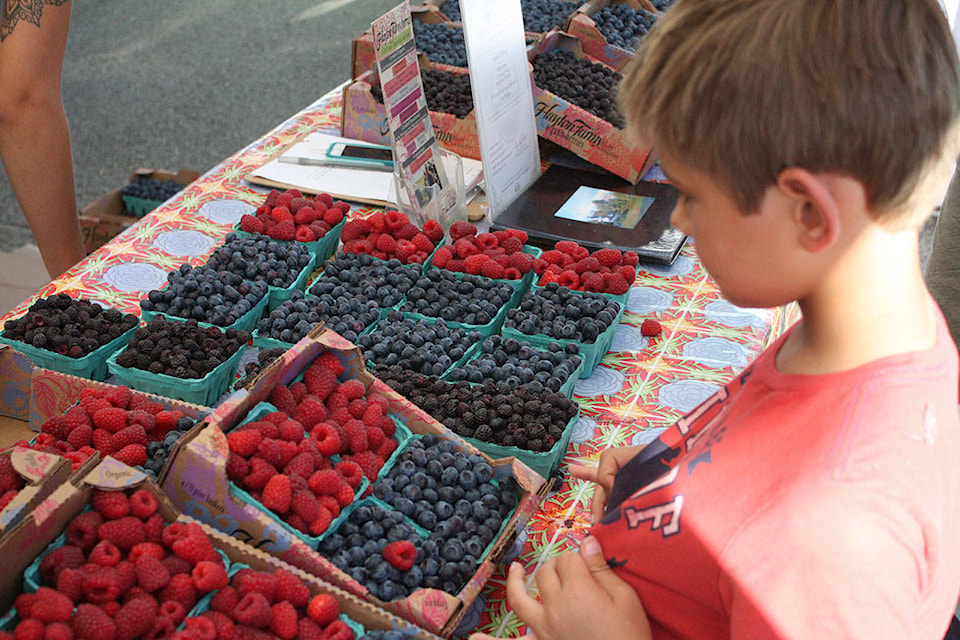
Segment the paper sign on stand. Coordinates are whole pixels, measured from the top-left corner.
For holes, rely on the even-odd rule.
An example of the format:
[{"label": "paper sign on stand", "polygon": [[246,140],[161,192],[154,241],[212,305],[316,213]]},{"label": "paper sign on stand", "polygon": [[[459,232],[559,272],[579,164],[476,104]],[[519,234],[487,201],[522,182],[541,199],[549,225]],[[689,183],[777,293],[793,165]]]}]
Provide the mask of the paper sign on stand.
[{"label": "paper sign on stand", "polygon": [[[409,3],[405,1],[376,20],[371,25],[383,97],[392,136],[395,162],[394,169],[398,184],[406,191],[414,214],[422,218],[443,219],[450,204],[446,201],[451,188],[444,165],[440,160],[440,150],[433,131],[420,74]],[[452,196],[456,202],[457,191],[454,185]]]},{"label": "paper sign on stand", "polygon": [[489,205],[488,214],[492,220],[538,179],[541,172],[531,79],[520,3],[516,0],[461,0],[460,4],[482,161],[484,168],[485,190]]}]

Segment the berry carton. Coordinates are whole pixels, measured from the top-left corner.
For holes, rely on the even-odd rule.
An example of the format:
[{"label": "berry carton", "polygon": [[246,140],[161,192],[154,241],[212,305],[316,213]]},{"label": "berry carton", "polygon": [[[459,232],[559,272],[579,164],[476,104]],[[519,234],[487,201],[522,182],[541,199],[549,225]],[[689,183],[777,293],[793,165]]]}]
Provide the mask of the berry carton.
[{"label": "berry carton", "polygon": [[609,43],[594,21],[593,16],[602,9],[616,5],[623,4],[634,10],[643,11],[655,16],[657,12],[652,5],[644,0],[593,0],[581,6],[569,19],[565,31],[570,35],[578,38],[584,53],[618,70],[634,56],[634,50]]},{"label": "berry carton", "polygon": [[[378,69],[372,31],[368,28],[363,34],[353,40],[352,45],[352,79],[358,78],[369,71]],[[412,6],[411,11],[412,20],[427,24],[452,24],[448,18],[431,6]],[[437,65],[445,70],[458,69],[448,65]]]},{"label": "berry carton", "polygon": [[[632,183],[637,183],[655,163],[655,157],[650,148],[631,140],[625,131],[551,92],[533,85],[533,94],[538,135],[572,152],[587,161],[608,170]],[[550,32],[528,50],[528,59],[532,62],[537,55],[559,49],[573,53],[576,57],[590,60],[590,56],[585,54],[578,39],[561,32]]]},{"label": "berry carton", "polygon": [[27,513],[48,497],[53,491],[67,480],[71,473],[71,464],[67,459],[50,453],[36,451],[21,447],[15,447],[0,451],[0,483],[3,487],[3,506],[0,512],[0,535],[4,534],[21,521]]},{"label": "berry carton", "polygon": [[[375,94],[379,92],[379,77],[375,66],[344,87],[342,105],[341,136],[357,139],[376,144],[391,145],[391,140],[385,105]],[[475,110],[471,110],[465,117],[461,118],[449,113],[430,111],[430,118],[435,136],[440,146],[463,157],[480,160],[480,153]],[[421,57],[420,63],[421,69],[441,69],[449,74],[464,75],[468,73],[466,69],[433,64]]]},{"label": "berry carton", "polygon": [[475,573],[457,593],[453,594],[437,589],[421,588],[404,598],[384,602],[373,596],[368,589],[339,568],[329,559],[277,524],[273,518],[231,491],[226,469],[230,449],[226,434],[259,403],[269,399],[276,388],[293,384],[315,360],[332,356],[339,364],[341,383],[356,380],[361,382],[366,394],[375,393],[389,401],[389,415],[399,419],[414,435],[430,435],[452,441],[460,450],[477,453],[476,449],[457,437],[418,408],[410,404],[366,370],[358,349],[331,331],[318,327],[260,373],[248,387],[237,392],[208,417],[208,425],[182,448],[164,482],[164,489],[184,512],[241,540],[257,541],[258,548],[334,585],[381,609],[410,621],[432,633],[446,635],[451,634],[496,568],[496,563],[505,553],[524,524],[538,508],[548,486],[544,479],[517,460],[488,460],[498,477],[511,478],[518,485],[517,505],[487,554],[479,560]]}]

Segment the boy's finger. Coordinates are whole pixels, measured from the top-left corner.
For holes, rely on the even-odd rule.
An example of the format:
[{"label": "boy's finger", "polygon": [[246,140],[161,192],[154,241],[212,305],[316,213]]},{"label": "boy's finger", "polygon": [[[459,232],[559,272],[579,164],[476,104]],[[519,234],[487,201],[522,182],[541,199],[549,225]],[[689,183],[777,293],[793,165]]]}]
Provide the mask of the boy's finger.
[{"label": "boy's finger", "polygon": [[510,567],[506,584],[507,598],[515,614],[529,626],[535,633],[537,629],[543,629],[544,614],[542,605],[526,591],[524,568],[518,563],[513,562]]},{"label": "boy's finger", "polygon": [[598,523],[604,516],[608,495],[607,489],[599,483],[594,485],[594,492],[591,501],[591,522],[594,524]]},{"label": "boy's finger", "polygon": [[574,465],[570,465],[568,468],[569,473],[574,477],[592,482],[598,482],[598,467],[594,466]]}]

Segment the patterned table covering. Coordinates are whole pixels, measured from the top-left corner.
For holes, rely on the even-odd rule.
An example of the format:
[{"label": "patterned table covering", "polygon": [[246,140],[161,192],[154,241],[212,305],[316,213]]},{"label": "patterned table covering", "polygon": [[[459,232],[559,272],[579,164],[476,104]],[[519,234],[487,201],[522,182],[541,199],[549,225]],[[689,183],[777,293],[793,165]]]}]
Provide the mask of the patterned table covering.
[{"label": "patterned table covering", "polygon": [[[762,310],[738,308],[723,300],[689,244],[670,268],[642,266],[611,348],[594,373],[576,385],[575,398],[583,409],[561,468],[571,463],[594,464],[603,448],[646,443],[709,395],[752,360],[795,316],[785,309]],[[167,273],[185,262],[202,265],[243,214],[253,212],[268,190],[244,182],[243,177],[280,152],[282,148],[316,130],[339,134],[342,86],[337,88],[203,175],[191,185],[1,318],[0,322],[22,315],[35,300],[60,293],[102,302],[120,310],[139,315],[139,299],[165,282]],[[525,564],[531,590],[537,566],[560,552],[576,548],[589,530],[589,501],[593,490],[587,482],[568,478],[527,525],[506,558]],[[477,629],[506,637],[522,635],[526,630],[510,609],[505,597],[503,570],[496,574],[466,615],[461,630]],[[662,322],[664,333],[653,340],[640,335],[641,321],[652,317]],[[351,215],[374,212],[371,207],[359,207]]]}]

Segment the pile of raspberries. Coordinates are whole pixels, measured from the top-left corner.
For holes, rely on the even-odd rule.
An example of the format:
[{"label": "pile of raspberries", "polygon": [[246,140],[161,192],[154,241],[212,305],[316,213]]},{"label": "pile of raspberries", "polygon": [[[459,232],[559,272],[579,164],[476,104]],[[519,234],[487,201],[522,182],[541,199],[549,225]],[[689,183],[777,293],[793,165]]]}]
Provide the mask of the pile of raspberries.
[{"label": "pile of raspberries", "polygon": [[[278,410],[241,426],[227,434],[229,457],[226,469],[227,477],[291,526],[307,535],[318,536],[324,533],[343,508],[351,503],[364,478],[374,481],[385,461],[399,446],[395,438],[395,424],[389,416],[389,400],[380,394],[369,394],[359,379],[337,382],[345,368],[332,352],[323,353],[305,370],[302,381],[287,386],[279,385],[270,392],[269,400]],[[332,456],[339,456],[340,461],[334,464]]]},{"label": "pile of raspberries", "polygon": [[348,220],[341,233],[342,249],[346,253],[368,254],[382,260],[398,259],[402,264],[424,263],[444,236],[444,230],[436,220],[429,220],[424,223],[423,229],[419,229],[411,222],[406,214],[393,210],[377,212],[367,217]]},{"label": "pile of raspberries", "polygon": [[168,433],[178,429],[178,422],[186,416],[180,410],[166,410],[164,406],[144,395],[134,394],[125,385],[103,388],[86,388],[81,391],[79,402],[59,416],[52,417],[43,423],[33,444],[19,442],[17,446],[24,446],[62,456],[70,460],[75,469],[95,451],[111,456],[130,466],[143,466],[147,461],[146,445],[150,442],[162,441]]},{"label": "pile of raspberries", "polygon": [[611,248],[599,249],[591,254],[588,249],[573,241],[557,241],[554,249],[544,252],[540,258],[533,260],[533,270],[541,276],[538,283],[541,287],[552,282],[567,288],[582,291],[620,295],[627,293],[635,281],[639,256],[634,252],[624,252]]},{"label": "pile of raspberries", "polygon": [[491,233],[478,233],[477,227],[464,221],[456,221],[450,228],[451,244],[439,248],[433,258],[432,264],[438,268],[497,279],[518,280],[533,269],[533,261],[531,255],[523,252],[523,245],[528,239],[527,233],[520,230],[501,230]]},{"label": "pile of raspberries", "polygon": [[305,242],[312,242],[322,238],[334,227],[342,221],[351,208],[347,203],[334,200],[329,194],[321,193],[312,200],[305,197],[298,189],[288,189],[282,192],[274,189],[267,196],[264,204],[257,208],[255,215],[243,215],[240,222],[240,229],[246,232],[263,234],[275,240]]}]

